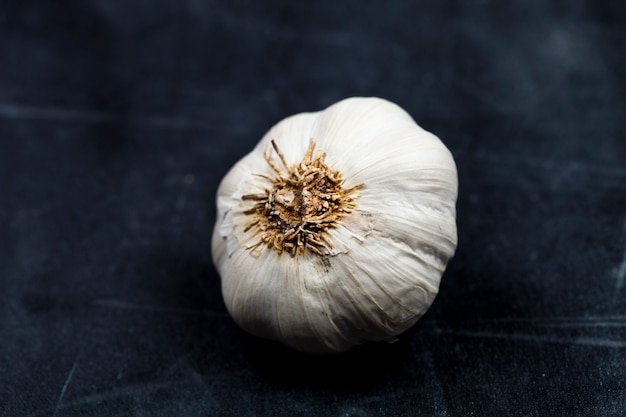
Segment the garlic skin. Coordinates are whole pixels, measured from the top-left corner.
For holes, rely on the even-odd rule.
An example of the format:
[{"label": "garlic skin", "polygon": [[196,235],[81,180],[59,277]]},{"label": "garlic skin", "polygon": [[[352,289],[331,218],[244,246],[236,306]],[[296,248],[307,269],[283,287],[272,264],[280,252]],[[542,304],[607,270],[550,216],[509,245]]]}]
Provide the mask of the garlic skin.
[{"label": "garlic skin", "polygon": [[213,260],[220,275],[224,300],[229,313],[240,327],[257,336],[282,342],[298,350],[311,353],[341,352],[366,342],[390,340],[412,326],[426,312],[437,294],[441,277],[457,246],[456,205],[458,183],[455,163],[449,151],[436,136],[424,130],[400,107],[381,98],[355,98],[344,99],[320,112],[294,115],[276,124],[250,153],[234,165],[221,182],[217,195],[217,220],[212,239]]}]

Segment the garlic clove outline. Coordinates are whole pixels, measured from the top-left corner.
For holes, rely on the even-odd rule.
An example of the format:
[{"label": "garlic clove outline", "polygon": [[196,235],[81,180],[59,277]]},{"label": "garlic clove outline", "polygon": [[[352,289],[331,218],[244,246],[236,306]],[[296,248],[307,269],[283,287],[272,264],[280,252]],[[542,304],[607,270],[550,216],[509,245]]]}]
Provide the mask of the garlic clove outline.
[{"label": "garlic clove outline", "polygon": [[400,107],[384,99],[355,97],[343,100],[320,112],[299,114],[285,119],[273,126],[252,151],[233,166],[223,179],[217,193],[218,214],[212,240],[213,259],[221,278],[223,296],[228,311],[239,326],[257,336],[283,342],[296,349],[311,353],[341,352],[366,342],[392,339],[412,326],[425,313],[437,294],[441,277],[457,246],[456,205],[458,183],[455,163],[449,151],[437,137],[423,129]]}]

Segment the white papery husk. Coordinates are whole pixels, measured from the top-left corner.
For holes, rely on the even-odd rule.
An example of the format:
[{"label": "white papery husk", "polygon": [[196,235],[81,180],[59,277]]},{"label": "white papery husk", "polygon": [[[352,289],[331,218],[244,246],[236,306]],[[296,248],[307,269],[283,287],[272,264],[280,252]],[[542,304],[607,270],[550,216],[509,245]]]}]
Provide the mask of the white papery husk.
[{"label": "white papery husk", "polygon": [[[368,341],[390,340],[409,328],[425,313],[437,294],[441,277],[456,248],[457,238],[455,205],[457,197],[457,170],[451,154],[437,137],[421,128],[403,109],[388,101],[377,98],[348,98],[320,112],[300,114],[286,118],[273,127],[252,151],[235,165],[222,180],[217,195],[218,214],[212,242],[213,258],[221,278],[223,297],[229,313],[242,328],[257,336],[282,342],[301,351],[313,353],[341,352]],[[268,181],[255,174],[274,177],[275,173],[263,157],[270,140],[274,140],[289,164],[301,162],[311,138],[315,141],[315,148],[326,153],[327,165],[342,172],[346,188],[363,183],[355,197],[356,207],[329,231],[332,247],[323,257],[309,250],[295,256],[278,252],[264,245],[249,249],[260,240],[253,230],[245,233],[246,217],[242,212],[251,206],[240,197],[261,192],[268,187]]]}]

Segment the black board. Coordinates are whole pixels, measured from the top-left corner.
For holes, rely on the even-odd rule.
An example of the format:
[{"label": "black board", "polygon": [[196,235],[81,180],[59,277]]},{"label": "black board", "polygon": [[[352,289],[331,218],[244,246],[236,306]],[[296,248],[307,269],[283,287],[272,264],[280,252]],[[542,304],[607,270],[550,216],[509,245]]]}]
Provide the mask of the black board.
[{"label": "black board", "polygon": [[[403,2],[171,1],[7,1],[0,3],[0,416],[284,415],[365,416],[624,416],[626,407],[626,3],[614,1],[478,1]],[[425,317],[396,344],[367,346],[336,357],[313,357],[245,335],[227,315],[209,250],[216,187],[230,166],[250,150],[272,124],[292,113],[320,110],[344,96],[381,96],[402,105],[423,127],[439,135],[455,155],[460,179],[458,208],[459,248],[444,277],[439,296]]]}]

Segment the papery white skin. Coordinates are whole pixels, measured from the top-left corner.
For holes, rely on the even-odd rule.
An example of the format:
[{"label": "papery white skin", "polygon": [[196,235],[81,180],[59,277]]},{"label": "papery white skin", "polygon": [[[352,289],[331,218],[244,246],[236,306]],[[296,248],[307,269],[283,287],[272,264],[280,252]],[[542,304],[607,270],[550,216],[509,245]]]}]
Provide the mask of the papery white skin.
[{"label": "papery white skin", "polygon": [[[223,179],[217,194],[218,213],[212,241],[213,259],[221,277],[223,297],[229,313],[242,328],[257,336],[283,342],[301,351],[313,353],[341,352],[366,342],[392,339],[409,328],[426,312],[437,294],[441,277],[456,248],[457,238],[455,205],[457,197],[457,170],[451,154],[436,136],[422,129],[403,109],[388,101],[377,98],[348,98],[320,112],[299,114],[285,119],[273,127],[253,150],[233,167]],[[242,201],[242,195],[258,193],[268,187],[268,181],[253,174],[276,175],[262,155],[270,140],[274,139],[289,164],[301,162],[311,138],[315,140],[315,149],[325,152],[327,165],[342,172],[346,188],[364,182],[355,197],[356,208],[328,232],[334,248],[323,257],[310,251],[294,256],[261,245],[254,250],[246,249],[260,240],[251,231],[244,232],[247,218],[241,212],[251,206]]]}]

